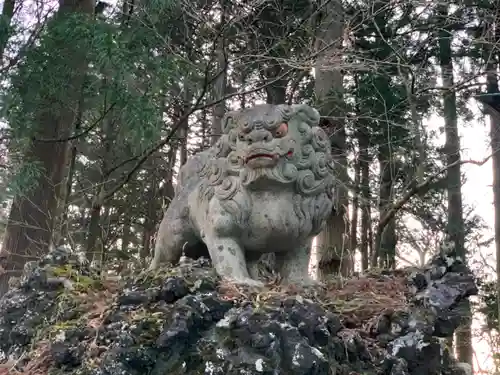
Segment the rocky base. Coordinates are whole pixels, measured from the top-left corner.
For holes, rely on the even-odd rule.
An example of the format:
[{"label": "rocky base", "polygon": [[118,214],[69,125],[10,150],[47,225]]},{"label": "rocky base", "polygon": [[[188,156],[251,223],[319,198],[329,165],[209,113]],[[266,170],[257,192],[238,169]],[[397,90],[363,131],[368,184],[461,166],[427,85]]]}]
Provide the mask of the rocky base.
[{"label": "rocky base", "polygon": [[457,364],[450,355],[443,338],[453,333],[459,323],[469,296],[478,293],[471,272],[460,259],[443,255],[434,258],[425,269],[366,275],[345,281],[336,280],[306,289],[273,285],[261,290],[238,288],[219,279],[206,260],[190,261],[179,266],[116,281],[104,280],[93,273],[83,260],[59,248],[40,262],[28,264],[18,285],[0,300],[0,360],[0,375],[13,370],[26,374],[165,375],[189,374],[194,375],[340,375],[467,374],[471,370],[462,364]]}]

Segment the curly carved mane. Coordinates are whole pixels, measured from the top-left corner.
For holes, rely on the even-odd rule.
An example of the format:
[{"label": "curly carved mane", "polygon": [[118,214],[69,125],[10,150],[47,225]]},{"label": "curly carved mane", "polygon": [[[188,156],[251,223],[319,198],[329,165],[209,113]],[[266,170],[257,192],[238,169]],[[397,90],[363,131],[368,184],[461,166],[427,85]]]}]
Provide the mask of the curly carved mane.
[{"label": "curly carved mane", "polygon": [[[294,201],[294,209],[300,224],[298,229],[305,234],[312,232],[316,233],[320,231],[321,223],[330,213],[332,209],[333,189],[333,166],[329,139],[325,132],[318,126],[319,120],[319,114],[309,106],[301,105],[279,105],[272,108],[279,121],[287,122],[292,117],[301,119],[298,126],[299,139],[295,139],[297,145],[292,158],[281,163],[273,169],[263,171],[243,169],[237,156],[237,149],[238,123],[246,125],[245,116],[251,116],[254,109],[230,112],[223,119],[223,134],[216,144],[207,151],[208,156],[200,167],[199,174],[201,180],[198,197],[199,201],[209,201],[214,197],[218,199],[223,207],[233,216],[238,224],[245,225],[251,212],[252,192],[247,185],[259,177],[259,173],[266,173],[269,178],[282,184],[293,184],[295,192]],[[275,124],[267,124],[271,129]]]}]

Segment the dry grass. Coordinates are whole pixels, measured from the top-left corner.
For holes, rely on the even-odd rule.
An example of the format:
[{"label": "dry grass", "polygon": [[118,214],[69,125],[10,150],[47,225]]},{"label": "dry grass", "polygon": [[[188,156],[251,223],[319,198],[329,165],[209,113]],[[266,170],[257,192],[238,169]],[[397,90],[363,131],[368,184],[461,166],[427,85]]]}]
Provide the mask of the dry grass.
[{"label": "dry grass", "polygon": [[405,295],[408,290],[405,276],[381,276],[373,275],[341,280],[336,279],[317,286],[306,288],[290,285],[285,287],[275,284],[268,284],[264,290],[257,290],[235,285],[227,281],[222,281],[219,286],[219,291],[223,299],[235,301],[251,300],[255,303],[260,304],[270,301],[279,302],[288,297],[294,297],[298,300],[308,299],[319,304],[324,308],[339,315],[344,324],[353,327],[366,327],[381,315],[405,308],[408,303]]},{"label": "dry grass", "polygon": [[407,300],[405,295],[408,290],[405,277],[390,276],[383,279],[375,277],[362,277],[358,279],[351,279],[347,280],[342,284],[334,282],[327,285],[326,296],[328,301],[325,306],[332,307],[343,318],[350,321],[356,325],[378,316],[390,310],[394,311],[400,309],[404,309],[407,304]]}]

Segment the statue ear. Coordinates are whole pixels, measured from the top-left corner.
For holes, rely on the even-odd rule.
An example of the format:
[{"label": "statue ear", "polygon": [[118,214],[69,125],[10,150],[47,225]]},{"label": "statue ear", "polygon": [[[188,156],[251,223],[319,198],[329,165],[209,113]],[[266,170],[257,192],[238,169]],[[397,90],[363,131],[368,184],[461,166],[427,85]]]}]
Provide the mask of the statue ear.
[{"label": "statue ear", "polygon": [[311,127],[319,125],[320,115],[318,111],[314,108],[308,105],[304,104],[295,104],[290,106],[292,110],[293,115],[299,116]]},{"label": "statue ear", "polygon": [[222,120],[222,129],[221,129],[223,134],[228,134],[232,129],[236,127],[237,123],[237,116],[238,118],[240,112],[238,111],[230,111],[225,114]]}]

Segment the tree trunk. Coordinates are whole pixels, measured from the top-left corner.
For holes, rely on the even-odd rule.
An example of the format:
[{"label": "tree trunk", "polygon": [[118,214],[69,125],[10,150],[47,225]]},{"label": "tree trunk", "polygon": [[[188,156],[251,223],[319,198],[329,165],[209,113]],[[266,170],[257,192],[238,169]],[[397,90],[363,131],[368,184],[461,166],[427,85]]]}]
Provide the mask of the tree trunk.
[{"label": "tree trunk", "polygon": [[355,170],[354,193],[352,205],[351,227],[350,238],[350,245],[349,247],[352,254],[354,254],[358,245],[357,239],[358,219],[359,202],[360,192],[360,179],[361,181],[360,165],[359,154],[355,164]]},{"label": "tree trunk", "polygon": [[[500,113],[496,111],[496,115],[490,116],[490,134],[492,154],[493,176],[494,215],[495,246],[496,252],[496,265],[497,283],[496,287],[498,316],[500,317],[500,152],[497,151],[500,150]],[[495,73],[498,68],[498,54],[492,55],[488,53],[486,69],[488,73],[487,76],[487,93],[493,95],[495,108],[500,109],[500,92],[498,88],[498,79]],[[484,52],[490,52],[491,48],[494,44],[488,44],[488,50]],[[500,333],[500,319],[498,319],[498,327],[497,329]],[[491,63],[492,56],[496,57],[495,63]],[[492,28],[490,26],[490,33],[493,33]],[[490,38],[493,39],[500,39],[500,38]]]},{"label": "tree trunk", "polygon": [[3,62],[5,52],[9,39],[11,35],[11,30],[12,19],[14,14],[15,6],[16,5],[15,0],[4,0],[0,22],[0,63]]},{"label": "tree trunk", "polygon": [[211,125],[209,121],[209,117],[207,112],[207,108],[205,108],[200,111],[199,120],[201,128],[201,132],[200,137],[201,138],[199,147],[198,152],[200,152],[206,149],[211,143],[211,135],[210,133]]},{"label": "tree trunk", "polygon": [[[498,315],[500,318],[500,151],[500,124],[500,92],[498,88],[498,81],[495,73],[497,68],[491,62],[487,64],[487,71],[492,73],[487,73],[487,93],[493,95],[480,99],[486,106],[487,111],[490,116],[490,133],[492,156],[493,179],[494,215],[495,248],[496,252],[496,272],[497,280],[496,287],[497,309]],[[498,324],[497,331],[500,332],[500,319],[498,319]]]},{"label": "tree trunk", "polygon": [[[385,217],[393,200],[394,165],[389,147],[380,147],[379,156],[380,179],[379,202],[379,206],[380,220]],[[395,265],[395,259],[397,239],[395,231],[395,217],[389,221],[380,235],[375,238],[375,251],[378,256],[378,262],[380,267],[386,269],[394,269]],[[376,267],[376,264],[371,265]]]},{"label": "tree trunk", "polygon": [[123,232],[121,244],[121,252],[125,254],[128,253],[128,248],[132,238],[131,224],[132,225],[131,217],[126,211],[125,215],[126,215],[123,226]]},{"label": "tree trunk", "polygon": [[[453,243],[456,254],[464,259],[466,255],[464,244],[464,228],[461,187],[460,144],[457,122],[457,109],[456,96],[453,89],[454,85],[452,52],[451,45],[452,34],[445,26],[449,21],[448,8],[448,4],[443,4],[438,6],[438,11],[443,25],[439,28],[439,58],[444,90],[443,98],[446,142],[445,146],[447,169],[448,217],[447,233],[451,242]],[[456,343],[458,358],[461,362],[466,362],[472,365],[473,355],[471,339],[471,323],[469,318],[456,332]]]},{"label": "tree trunk", "polygon": [[54,229],[53,238],[53,243],[57,246],[62,245],[67,237],[68,233],[68,205],[71,195],[73,181],[75,169],[76,159],[76,146],[72,146],[69,158],[69,164],[68,162],[66,177],[63,192],[62,191],[58,207],[57,222],[58,223],[56,229]]},{"label": "tree trunk", "polygon": [[[265,89],[266,93],[266,102],[269,104],[283,104],[287,102],[286,97],[286,90],[288,83],[288,79],[281,79],[275,81],[270,84],[266,85]],[[283,69],[280,64],[277,62],[272,64],[272,66],[266,70],[266,81],[275,80],[277,76],[282,75]]]},{"label": "tree trunk", "polygon": [[[65,187],[60,200],[58,217],[58,227],[53,236],[53,243],[57,246],[62,245],[68,235],[68,205],[70,201],[75,171],[76,159],[78,152],[78,144],[80,140],[79,138],[71,140],[71,148],[65,182]],[[74,134],[79,134],[82,124],[84,97],[82,88],[80,95],[80,98],[78,106],[77,115],[74,128]]]},{"label": "tree trunk", "polygon": [[360,172],[361,176],[360,183],[360,188],[361,202],[360,206],[361,210],[361,224],[360,251],[361,255],[362,271],[366,271],[369,266],[370,255],[368,251],[369,245],[372,241],[370,236],[371,230],[371,202],[369,166],[370,166],[370,158],[368,150],[369,144],[369,139],[367,135],[362,132],[358,132],[358,138],[360,150],[359,157]]},{"label": "tree trunk", "polygon": [[[178,130],[180,141],[180,164],[181,166],[185,164],[187,160],[188,156],[188,146],[189,126],[189,122],[187,117],[179,126]],[[190,106],[190,102],[192,97],[188,87],[184,87],[184,94],[182,102],[179,105],[176,111],[176,120],[182,118],[187,110],[189,110]]]},{"label": "tree trunk", "polygon": [[[248,94],[244,93],[240,95],[239,94],[238,98],[240,105],[240,106],[242,109],[246,108],[247,100],[247,95]],[[240,85],[244,87],[246,86],[247,82],[247,71],[246,73],[245,71],[241,73],[240,81]]]},{"label": "tree trunk", "polygon": [[[142,239],[141,260],[144,260],[151,255],[151,241],[155,231],[155,225],[157,221],[158,211],[161,206],[161,200],[157,198],[159,177],[156,173],[151,173],[151,177],[148,190],[145,198],[147,199],[146,212]],[[151,170],[156,170],[156,158],[153,156]],[[169,182],[165,181],[163,182],[166,184]]]},{"label": "tree trunk", "polygon": [[104,187],[102,181],[99,187],[98,192],[94,198],[92,205],[91,210],[89,225],[87,230],[87,234],[86,253],[88,259],[101,265],[102,255],[102,247],[98,243],[101,237],[101,225],[100,227],[101,211],[103,206],[103,202],[105,195]]},{"label": "tree trunk", "polygon": [[[215,82],[213,90],[213,101],[222,100],[216,104],[213,109],[213,119],[211,133],[211,145],[215,144],[222,133],[222,120],[226,111],[226,101],[221,99],[226,95],[227,77],[227,63],[225,47],[225,37],[222,32],[219,38],[217,52],[217,72],[219,75]],[[225,26],[226,19],[225,4],[225,0],[220,0],[221,12],[221,21],[219,25],[221,31]]]},{"label": "tree trunk", "polygon": [[415,180],[417,184],[421,184],[424,179],[424,172],[425,168],[426,154],[424,146],[422,139],[421,128],[421,117],[418,112],[416,103],[417,101],[415,95],[414,90],[411,84],[411,79],[404,74],[405,73],[400,72],[400,74],[404,80],[405,84],[406,92],[408,100],[408,104],[410,108],[411,117],[413,125],[414,140],[413,140],[415,149],[416,157],[416,165]]},{"label": "tree trunk", "polygon": [[[106,180],[109,176],[108,174],[109,162],[114,144],[115,114],[114,110],[109,110],[102,123],[103,143],[103,151],[100,168],[100,176],[97,182],[97,191],[93,199],[89,224],[87,232],[86,251],[88,259],[101,265],[103,258],[103,248],[101,224],[101,211],[105,203],[107,193],[106,190]],[[108,100],[104,99],[104,108],[108,109]],[[103,81],[103,87],[108,86],[106,77]]]},{"label": "tree trunk", "polygon": [[327,132],[331,134],[332,144],[332,150],[335,160],[336,169],[335,173],[338,181],[335,208],[327,222],[324,231],[317,236],[317,244],[319,259],[318,269],[320,279],[335,273],[349,274],[353,264],[349,252],[347,239],[348,229],[348,193],[346,188],[348,180],[346,149],[346,137],[344,123],[342,119],[344,111],[342,103],[343,85],[342,73],[334,68],[326,61],[328,57],[340,50],[342,40],[343,24],[343,9],[340,1],[328,1],[324,8],[324,15],[320,22],[316,39],[316,50],[319,51],[329,44],[338,40],[338,44],[326,49],[317,62],[315,69],[315,91],[318,103],[318,107],[323,118],[322,125],[328,128]]},{"label": "tree trunk", "polygon": [[[162,215],[163,217],[163,209],[167,208],[174,196],[174,189],[172,180],[174,167],[176,160],[177,149],[171,146],[166,158],[167,166],[165,175],[160,177],[164,184],[160,189],[159,187],[160,179],[154,174],[147,197],[148,201],[147,211],[142,240],[141,260],[143,260],[152,255],[151,250],[154,236],[157,231],[157,225]],[[161,200],[157,197],[161,197],[165,203],[161,205]]]},{"label": "tree trunk", "polygon": [[[0,278],[0,297],[8,290],[8,279],[19,274],[26,261],[37,258],[48,251],[49,244],[51,240],[55,217],[57,213],[57,205],[64,179],[65,166],[67,165],[68,145],[67,139],[75,121],[75,110],[77,106],[81,87],[86,69],[86,51],[81,48],[77,50],[72,49],[73,41],[61,38],[61,34],[57,34],[61,48],[61,53],[70,54],[64,57],[64,64],[71,66],[72,78],[64,89],[66,101],[64,106],[56,110],[53,103],[58,103],[59,92],[55,93],[55,98],[45,96],[37,106],[39,112],[35,116],[35,121],[38,126],[34,135],[35,139],[31,143],[25,155],[25,163],[39,162],[43,171],[31,189],[23,193],[16,194],[10,213],[2,248],[3,267],[7,270]],[[58,22],[66,17],[66,14],[81,13],[92,16],[95,4],[93,0],[80,1],[74,0],[66,0],[60,7],[56,15],[48,27],[48,32],[59,27]],[[40,139],[62,139],[57,142],[45,142]]]}]

